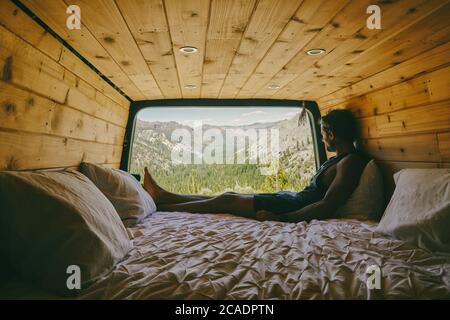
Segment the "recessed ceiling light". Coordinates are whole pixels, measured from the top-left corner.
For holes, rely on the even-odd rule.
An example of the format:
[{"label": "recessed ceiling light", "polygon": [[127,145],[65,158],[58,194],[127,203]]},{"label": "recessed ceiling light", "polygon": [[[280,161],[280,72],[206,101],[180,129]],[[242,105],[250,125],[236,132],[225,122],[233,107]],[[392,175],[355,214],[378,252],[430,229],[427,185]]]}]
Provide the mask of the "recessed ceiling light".
[{"label": "recessed ceiling light", "polygon": [[267,87],[270,89],[279,89],[280,87],[280,85],[276,84],[271,84]]},{"label": "recessed ceiling light", "polygon": [[180,52],[187,54],[192,54],[198,52],[198,49],[196,47],[188,46],[184,46],[186,47],[182,47],[178,50],[180,50]]},{"label": "recessed ceiling light", "polygon": [[326,50],[324,49],[311,49],[306,52],[306,53],[311,56],[321,55],[322,54],[326,52]]},{"label": "recessed ceiling light", "polygon": [[189,89],[193,89],[197,88],[197,86],[193,84],[187,84],[189,85],[185,85],[184,88]]}]

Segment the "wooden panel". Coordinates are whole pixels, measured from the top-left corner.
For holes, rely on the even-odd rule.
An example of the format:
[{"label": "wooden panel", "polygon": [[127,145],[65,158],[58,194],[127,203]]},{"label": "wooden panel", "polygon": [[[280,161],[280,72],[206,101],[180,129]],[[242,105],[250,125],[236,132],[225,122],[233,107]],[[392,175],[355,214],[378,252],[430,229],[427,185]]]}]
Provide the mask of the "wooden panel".
[{"label": "wooden panel", "polygon": [[[128,116],[129,102],[70,52],[58,44],[47,39],[47,35],[39,25],[20,11],[16,12],[2,2],[2,9],[8,9],[0,12],[2,24],[0,28],[0,115],[0,170],[11,169],[28,169],[76,167],[82,160],[116,166],[120,162],[122,145]],[[24,28],[18,28],[17,35],[12,23],[23,23]],[[42,41],[38,40],[41,34]]]},{"label": "wooden panel", "polygon": [[382,89],[415,77],[425,72],[434,70],[449,63],[450,49],[450,42],[423,53],[411,59],[384,71],[376,74],[357,83],[342,89],[331,94],[318,99],[319,108],[326,108],[343,102],[353,97],[376,90]]},{"label": "wooden panel", "polygon": [[219,97],[224,98],[234,98],[254,71],[257,66],[259,61],[264,57],[267,51],[271,47],[299,7],[302,1],[296,0],[260,0],[243,35],[242,40],[231,65],[220,94]]},{"label": "wooden panel", "polygon": [[403,135],[407,134],[444,131],[450,128],[450,101],[445,102],[423,107],[418,107],[391,113],[384,115],[376,116],[377,134],[379,137],[384,136]]},{"label": "wooden panel", "polygon": [[113,145],[82,141],[69,138],[65,138],[43,135],[29,134],[24,132],[6,131],[0,128],[0,170],[38,169],[42,168],[61,167],[76,166],[82,161],[98,163],[117,163],[123,147]]},{"label": "wooden panel", "polygon": [[24,0],[21,1],[61,37],[65,40],[107,77],[133,99],[145,99],[145,95],[139,90],[122,69],[122,65],[119,65],[102,45],[83,24],[81,30],[69,30],[66,25],[67,16],[66,12],[68,5],[62,0]]},{"label": "wooden panel", "polygon": [[[262,88],[263,95],[267,94],[268,89],[267,84],[275,74],[279,71],[295,56],[299,54],[304,56],[304,48],[322,29],[326,32],[330,32],[329,28],[336,29],[332,26],[338,22],[330,21],[349,1],[347,0],[332,1],[322,0],[305,0],[295,14],[290,20],[278,38],[261,61],[255,71],[236,97],[243,98],[250,98]],[[358,8],[362,8],[360,5],[364,6],[367,1],[357,1]],[[319,44],[322,46],[329,43],[327,42]]]},{"label": "wooden panel", "polygon": [[441,133],[437,135],[438,139],[439,147],[439,151],[441,155],[442,159],[442,161],[446,162],[450,162],[450,132],[446,132],[448,133]]},{"label": "wooden panel", "polygon": [[367,139],[363,141],[363,144],[368,153],[372,155],[374,158],[382,160],[399,161],[412,161],[435,162],[441,161],[441,156],[438,144],[437,134],[431,133],[433,134],[419,135],[411,135],[391,138],[371,139]]},{"label": "wooden panel", "polygon": [[71,0],[70,4],[78,5],[82,12],[82,22],[107,51],[116,62],[121,65],[121,69],[125,72],[140,91],[144,94],[147,99],[158,98],[163,97],[159,88],[145,61],[143,56],[136,43],[114,1],[108,0]]},{"label": "wooden panel", "polygon": [[80,62],[80,60],[72,53],[68,49],[64,47],[61,54],[60,58],[59,63],[78,77],[84,80],[100,92],[124,108],[128,110],[131,103],[122,95],[116,90],[107,83],[97,74],[85,64]]},{"label": "wooden panel", "polygon": [[[200,97],[202,80],[203,63],[203,59],[205,55],[205,42],[208,24],[210,4],[210,0],[185,0],[181,1],[175,0],[166,0],[165,2],[168,21],[173,44],[173,50],[177,66],[181,89],[183,98],[191,98]],[[184,46],[192,46],[198,48],[197,54],[184,54],[178,50]],[[186,88],[186,86],[195,86],[195,88]]]},{"label": "wooden panel", "polygon": [[206,48],[201,95],[202,98],[217,98],[219,94],[226,76],[239,45],[242,38],[243,31],[246,27],[255,6],[256,0],[217,0],[212,2],[209,25],[206,42]]},{"label": "wooden panel", "polygon": [[46,54],[55,61],[59,63],[80,77],[84,79],[97,89],[127,109],[130,104],[128,100],[97,75],[96,73],[83,63],[57,40],[49,33],[42,28],[10,1],[2,1],[0,4],[0,24],[13,33],[14,33],[37,49]]},{"label": "wooden panel", "polygon": [[[0,27],[0,67],[3,71],[1,80],[12,83],[16,85],[37,93],[61,104],[68,102],[71,106],[82,108],[82,110],[105,119],[111,119],[112,122],[123,126],[128,116],[128,111],[111,100],[107,99],[103,99],[104,104],[92,109],[92,103],[87,103],[89,99],[82,95],[89,91],[92,93],[92,100],[96,97],[101,97],[93,87],[83,84],[84,80],[78,79],[66,71],[63,67],[4,28]],[[76,93],[80,93],[75,104],[73,102],[73,97]]]},{"label": "wooden panel", "polygon": [[[101,96],[97,96],[97,99],[93,99],[86,96],[82,91],[80,86],[69,89],[66,102],[67,105],[84,112],[122,127],[126,127],[126,121],[128,118],[128,111],[112,103],[105,99],[102,102]],[[101,102],[96,101],[100,100]]]},{"label": "wooden panel", "polygon": [[308,91],[308,95],[316,97],[325,95],[338,90],[340,86],[351,84],[379,72],[412,58],[421,53],[448,42],[450,38],[450,4],[447,4],[435,12],[381,44],[359,54],[350,62],[348,62],[333,71],[334,79],[325,79],[321,82],[317,82],[299,92],[292,95],[289,97],[306,97],[303,92]]},{"label": "wooden panel", "polygon": [[0,90],[2,94],[0,97],[0,127],[5,128],[61,136],[112,144],[121,144],[125,133],[125,129],[76,110],[67,107],[21,89],[15,87],[0,80]]},{"label": "wooden panel", "polygon": [[4,28],[0,26],[0,70],[3,70],[2,75],[2,80],[14,83],[14,84],[31,89],[60,103],[64,103],[69,87],[64,81],[64,68],[44,54],[31,46]]},{"label": "wooden panel", "polygon": [[[450,99],[450,67],[446,67],[438,70],[399,84],[361,96],[349,100],[343,103],[336,105],[328,109],[339,109],[343,108],[351,110],[360,117],[378,115],[415,106],[423,105]],[[328,110],[324,108],[324,113]]]},{"label": "wooden panel", "polygon": [[20,37],[28,42],[33,46],[46,54],[54,60],[58,61],[61,54],[62,46],[55,38],[43,29],[38,26],[29,16],[10,1],[0,1],[0,24]]},{"label": "wooden panel", "polygon": [[[286,68],[286,72],[301,74],[293,81],[276,93],[275,97],[287,97],[296,96],[308,97],[314,95],[315,98],[323,94],[323,90],[330,86],[336,86],[335,92],[339,85],[346,86],[365,77],[362,72],[368,65],[379,59],[380,53],[371,53],[380,50],[386,54],[381,60],[386,61],[391,58],[388,54],[388,44],[396,38],[400,32],[414,24],[418,24],[425,17],[442,6],[442,1],[438,0],[431,1],[417,0],[413,1],[401,1],[381,3],[382,21],[382,30],[369,30],[366,26],[366,16],[359,14],[367,7],[368,3],[357,1],[346,7],[334,20],[339,27],[329,30],[324,30],[307,46],[312,47],[323,47],[328,50],[326,55],[315,57],[310,57],[303,54],[295,58]],[[349,72],[338,73],[343,68],[358,72],[353,74]],[[392,56],[397,58],[396,63],[399,63],[399,54]],[[361,61],[360,65],[355,63]]]},{"label": "wooden panel", "polygon": [[171,40],[162,0],[117,0],[116,2],[145,60],[155,78],[162,93],[165,98],[176,98],[181,96],[181,94],[175,62],[173,54]]},{"label": "wooden panel", "polygon": [[[420,72],[431,71],[448,63],[448,52],[441,51],[450,39],[450,0],[402,0],[377,2],[382,11],[382,29],[371,30],[366,27],[367,7],[374,3],[368,0],[199,0],[75,0],[24,0],[25,4],[109,78],[135,100],[163,98],[298,98],[319,101],[321,106],[330,107],[353,97],[416,77]],[[68,30],[65,24],[67,16],[65,10],[68,3],[81,5],[83,30]],[[314,47],[327,49],[327,54],[315,57],[305,55],[306,50]],[[196,46],[199,50],[198,54],[184,55],[177,50],[184,45]],[[270,84],[280,85],[280,89],[268,89]]]}]

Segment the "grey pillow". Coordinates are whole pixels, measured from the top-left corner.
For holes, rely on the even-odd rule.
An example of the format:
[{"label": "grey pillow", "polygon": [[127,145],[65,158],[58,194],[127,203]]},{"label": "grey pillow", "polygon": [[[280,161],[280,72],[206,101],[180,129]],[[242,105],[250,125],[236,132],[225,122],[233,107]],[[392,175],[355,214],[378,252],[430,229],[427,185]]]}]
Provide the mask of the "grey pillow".
[{"label": "grey pillow", "polygon": [[76,273],[67,268],[77,266],[80,271],[81,290],[94,280],[110,271],[131,249],[132,245],[116,211],[112,205],[90,180],[80,173],[75,171],[64,172],[0,172],[0,199],[1,203],[0,222],[0,246],[2,256],[19,276],[48,291],[62,295],[75,295],[80,292],[67,286],[68,277]]},{"label": "grey pillow", "polygon": [[358,186],[345,204],[336,210],[336,212],[340,218],[354,218],[362,220],[368,219],[371,220],[379,221],[383,213],[384,205],[385,201],[383,179],[382,174],[374,160],[371,160],[366,166],[360,178]]},{"label": "grey pillow", "polygon": [[81,172],[89,178],[103,193],[112,203],[126,227],[129,227],[140,222],[145,218],[156,211],[156,206],[150,195],[145,191],[140,183],[130,174],[124,171],[117,169],[106,168],[95,164],[83,162],[81,165]]}]

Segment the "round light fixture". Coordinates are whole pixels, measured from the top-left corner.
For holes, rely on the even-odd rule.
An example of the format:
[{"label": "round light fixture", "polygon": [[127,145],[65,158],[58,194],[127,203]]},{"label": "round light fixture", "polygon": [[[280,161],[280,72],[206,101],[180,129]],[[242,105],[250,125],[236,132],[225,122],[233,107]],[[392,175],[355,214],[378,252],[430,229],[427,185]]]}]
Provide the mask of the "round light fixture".
[{"label": "round light fixture", "polygon": [[198,52],[198,49],[196,47],[188,46],[184,46],[184,47],[179,48],[180,52],[187,54],[192,54]]},{"label": "round light fixture", "polygon": [[274,89],[273,90],[281,88],[280,87],[280,85],[276,84],[271,84],[267,87],[270,89]]},{"label": "round light fixture", "polygon": [[197,88],[197,86],[193,84],[187,84],[189,85],[185,85],[184,88],[189,89],[193,89]]},{"label": "round light fixture", "polygon": [[306,53],[311,56],[315,56],[320,55],[325,53],[327,51],[324,49],[311,49],[306,52]]}]

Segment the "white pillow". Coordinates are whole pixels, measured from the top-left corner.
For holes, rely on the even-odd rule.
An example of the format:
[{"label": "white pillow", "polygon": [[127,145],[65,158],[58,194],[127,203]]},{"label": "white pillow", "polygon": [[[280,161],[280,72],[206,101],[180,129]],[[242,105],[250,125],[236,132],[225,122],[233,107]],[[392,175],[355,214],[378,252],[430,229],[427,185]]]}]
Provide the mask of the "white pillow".
[{"label": "white pillow", "polygon": [[132,245],[116,211],[109,201],[88,178],[76,171],[64,172],[0,172],[0,199],[1,203],[0,220],[0,247],[2,263],[6,260],[11,268],[21,277],[45,290],[62,295],[76,295],[80,291],[67,288],[68,267],[74,265],[80,268],[81,290],[94,280],[110,271],[131,249]]},{"label": "white pillow", "polygon": [[403,169],[394,175],[396,186],[394,193],[378,226],[375,232],[391,235],[395,237],[412,243],[429,251],[450,253],[450,169]]},{"label": "white pillow", "polygon": [[140,222],[146,217],[153,213],[157,210],[155,203],[149,194],[145,191],[140,183],[130,174],[122,170],[106,168],[95,164],[83,162],[81,165],[81,172],[89,178],[103,193],[111,202],[117,211],[125,226],[128,227]]},{"label": "white pillow", "polygon": [[337,213],[339,217],[354,218],[360,219],[362,220],[367,219],[379,221],[380,218],[383,212],[385,200],[384,193],[383,178],[379,169],[374,160],[371,160],[364,169],[359,182],[358,186],[345,204],[337,209],[336,213]]}]

